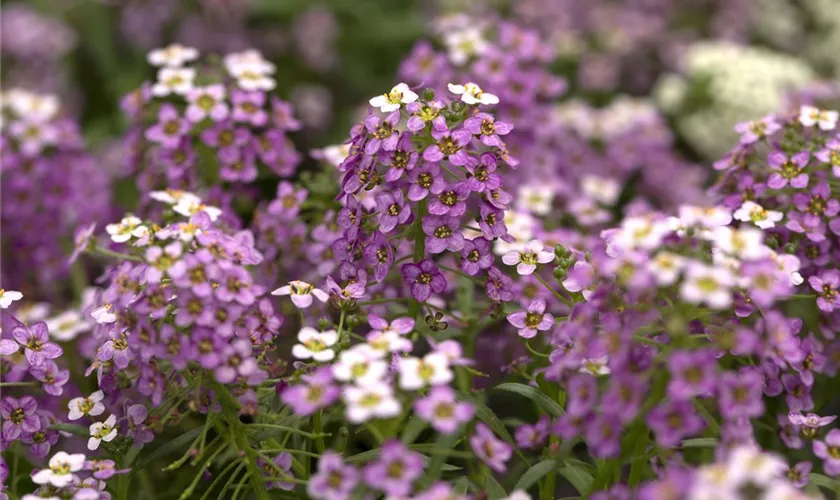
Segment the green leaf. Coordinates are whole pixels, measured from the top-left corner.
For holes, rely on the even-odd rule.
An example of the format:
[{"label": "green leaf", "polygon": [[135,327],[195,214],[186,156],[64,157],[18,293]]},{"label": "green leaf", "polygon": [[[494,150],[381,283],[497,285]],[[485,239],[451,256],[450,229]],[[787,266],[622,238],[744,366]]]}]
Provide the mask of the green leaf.
[{"label": "green leaf", "polygon": [[546,459],[536,464],[529,469],[521,476],[514,489],[522,490],[525,491],[547,474],[555,469],[557,463],[555,459]]},{"label": "green leaf", "polygon": [[593,482],[593,476],[582,467],[568,464],[566,466],[560,469],[559,474],[563,476],[579,493],[584,494],[590,490]]},{"label": "green leaf", "polygon": [[484,404],[473,397],[462,394],[460,399],[462,399],[469,402],[476,406],[476,417],[483,422],[496,434],[509,443],[513,443],[514,441],[512,437],[505,427],[501,420]]},{"label": "green leaf", "polygon": [[426,422],[418,418],[414,417],[409,419],[402,432],[401,441],[406,444],[412,444],[427,426]]},{"label": "green leaf", "polygon": [[90,437],[90,432],[88,428],[81,426],[73,424],[67,424],[57,423],[50,426],[50,428],[56,430],[70,433],[74,435],[87,438]]},{"label": "green leaf", "polygon": [[485,474],[485,489],[488,494],[489,500],[496,500],[501,499],[507,496],[507,494],[505,490],[491,474]]},{"label": "green leaf", "polygon": [[500,390],[515,393],[525,397],[529,399],[539,406],[543,410],[553,417],[559,417],[565,413],[558,403],[541,391],[536,388],[519,383],[504,383],[495,387],[496,390]]},{"label": "green leaf", "polygon": [[718,444],[718,439],[714,438],[694,438],[685,440],[680,444],[684,448],[715,448]]},{"label": "green leaf", "polygon": [[811,473],[809,476],[809,481],[814,484],[821,487],[833,490],[837,487],[838,483],[837,481],[821,474],[815,473]]},{"label": "green leaf", "polygon": [[135,471],[143,468],[150,463],[169,454],[169,453],[179,449],[191,442],[203,431],[204,427],[197,427],[167,442],[161,446],[147,453],[142,454],[136,461],[132,468]]}]

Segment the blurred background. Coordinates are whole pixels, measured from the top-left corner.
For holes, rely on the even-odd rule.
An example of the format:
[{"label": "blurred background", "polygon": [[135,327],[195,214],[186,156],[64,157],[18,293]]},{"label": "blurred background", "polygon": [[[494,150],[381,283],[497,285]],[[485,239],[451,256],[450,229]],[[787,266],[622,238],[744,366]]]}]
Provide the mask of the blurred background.
[{"label": "blurred background", "polygon": [[432,21],[442,15],[464,13],[491,22],[503,18],[537,30],[556,53],[553,70],[569,79],[571,91],[565,97],[581,97],[600,106],[617,94],[654,95],[658,106],[671,116],[680,116],[675,127],[698,156],[713,157],[725,151],[734,122],[779,109],[785,91],[815,86],[817,82],[836,79],[840,70],[840,11],[839,0],[451,0],[34,0],[2,2],[2,55],[4,88],[18,86],[60,94],[64,105],[81,121],[86,139],[93,148],[105,152],[124,124],[118,106],[120,97],[154,75],[144,56],[149,50],[177,42],[217,55],[254,46],[277,64],[279,93],[293,103],[306,128],[294,138],[301,151],[341,139],[352,122],[358,105],[394,83],[399,65],[419,39],[433,39]]}]

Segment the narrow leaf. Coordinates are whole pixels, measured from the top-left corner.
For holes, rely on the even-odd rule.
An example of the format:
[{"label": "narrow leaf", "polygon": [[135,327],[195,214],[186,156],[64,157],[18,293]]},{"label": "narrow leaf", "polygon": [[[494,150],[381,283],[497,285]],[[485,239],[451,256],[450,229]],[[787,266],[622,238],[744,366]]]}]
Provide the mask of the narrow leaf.
[{"label": "narrow leaf", "polygon": [[559,474],[563,476],[579,493],[584,494],[590,491],[593,481],[593,476],[581,467],[571,465],[567,465],[559,470]]},{"label": "narrow leaf", "polygon": [[514,489],[525,490],[525,491],[547,474],[555,469],[557,463],[555,459],[546,459],[536,464],[529,469],[521,476]]},{"label": "narrow leaf", "polygon": [[495,387],[494,389],[515,393],[525,397],[538,405],[543,410],[553,417],[558,417],[564,414],[564,411],[557,402],[553,400],[540,390],[536,388],[519,383],[504,383]]},{"label": "narrow leaf", "polygon": [[71,424],[56,423],[50,426],[50,428],[56,430],[60,431],[67,432],[74,435],[87,438],[90,437],[90,432],[88,428],[79,425]]},{"label": "narrow leaf", "polygon": [[170,453],[179,449],[191,442],[203,431],[204,427],[197,427],[169,441],[148,453],[142,454],[131,469],[136,470],[140,470],[153,461],[165,456]]},{"label": "narrow leaf", "polygon": [[504,498],[507,496],[505,489],[503,488],[493,476],[492,474],[485,474],[485,489],[488,495],[489,500],[496,500]]}]

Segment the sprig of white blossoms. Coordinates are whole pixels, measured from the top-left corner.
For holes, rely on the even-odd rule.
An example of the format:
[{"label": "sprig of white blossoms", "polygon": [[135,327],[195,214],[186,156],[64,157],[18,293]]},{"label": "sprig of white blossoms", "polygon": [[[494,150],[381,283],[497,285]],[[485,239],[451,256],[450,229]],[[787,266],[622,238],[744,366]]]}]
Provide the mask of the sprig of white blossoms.
[{"label": "sprig of white blossoms", "polygon": [[194,48],[175,43],[163,48],[154,49],[147,54],[147,61],[152,65],[176,68],[182,66],[186,63],[197,60],[199,56],[199,51]]},{"label": "sprig of white blossoms", "polygon": [[556,255],[550,251],[545,251],[543,243],[539,240],[532,240],[525,244],[522,250],[508,252],[502,256],[502,260],[506,265],[515,266],[519,275],[531,275],[536,269],[538,264],[546,264],[552,262]]},{"label": "sprig of white blossoms", "polygon": [[102,441],[109,442],[116,438],[118,432],[115,426],[116,424],[116,416],[113,414],[107,418],[105,422],[98,422],[94,423],[89,426],[90,436],[87,446],[92,451],[97,449]]},{"label": "sprig of white blossoms", "polygon": [[331,361],[335,356],[335,352],[331,347],[337,343],[338,339],[338,335],[335,330],[331,330],[320,332],[311,327],[306,326],[301,329],[297,337],[300,343],[293,346],[292,353],[297,359],[311,359],[322,362]]},{"label": "sprig of white blossoms", "polygon": [[390,92],[380,95],[374,97],[369,100],[370,105],[379,109],[384,113],[389,113],[400,109],[401,105],[415,102],[420,97],[416,93],[412,91],[406,83],[400,83],[392,88]]},{"label": "sprig of white blossoms", "polygon": [[325,292],[306,282],[298,280],[290,282],[286,285],[278,288],[271,292],[272,295],[281,296],[290,295],[292,301],[297,308],[304,309],[310,307],[313,302],[313,297],[317,298],[320,302],[325,302],[329,299],[329,295]]},{"label": "sprig of white blossoms", "polygon": [[57,488],[64,488],[73,482],[76,477],[74,473],[80,471],[84,466],[86,458],[85,454],[69,454],[61,450],[51,457],[48,463],[48,468],[36,472],[32,477],[32,481],[42,485],[49,484]]},{"label": "sprig of white blossoms", "polygon": [[481,104],[486,105],[499,104],[499,99],[497,95],[485,92],[476,84],[472,82],[469,82],[463,85],[449,83],[448,86],[449,91],[457,95],[461,95],[460,100],[465,103],[471,105]]},{"label": "sprig of white blossoms", "polygon": [[0,288],[0,309],[6,309],[14,302],[22,299],[23,295],[21,292],[13,290],[8,290]]},{"label": "sprig of white blossoms", "polygon": [[760,205],[752,201],[746,200],[733,214],[733,218],[739,221],[751,223],[762,229],[767,229],[775,227],[776,223],[782,220],[785,215],[781,212],[765,209]]},{"label": "sprig of white blossoms", "polygon": [[823,110],[812,106],[804,105],[800,107],[799,120],[802,125],[809,128],[816,126],[824,131],[830,131],[836,128],[840,116],[840,112],[833,110]]},{"label": "sprig of white blossoms", "polygon": [[250,49],[242,52],[228,54],[224,59],[224,65],[229,74],[237,80],[237,85],[244,90],[254,91],[258,90],[269,91],[275,88],[276,82],[271,75],[275,73],[276,69],[275,65],[265,59],[260,52],[254,49]]},{"label": "sprig of white blossoms", "polygon": [[104,398],[104,392],[100,390],[93,393],[87,398],[80,397],[74,398],[68,403],[68,407],[69,411],[68,416],[68,420],[77,420],[86,415],[93,416],[97,416],[105,412],[105,407],[102,401]]}]

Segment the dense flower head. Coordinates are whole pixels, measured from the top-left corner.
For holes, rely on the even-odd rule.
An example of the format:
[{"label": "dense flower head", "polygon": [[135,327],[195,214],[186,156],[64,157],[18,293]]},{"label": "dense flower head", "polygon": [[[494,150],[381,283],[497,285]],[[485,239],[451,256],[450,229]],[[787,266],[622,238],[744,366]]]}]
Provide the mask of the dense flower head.
[{"label": "dense flower head", "polygon": [[74,232],[79,225],[103,221],[110,209],[110,178],[87,151],[78,126],[66,113],[56,95],[42,94],[15,88],[3,91],[2,104],[2,139],[2,220],[4,234],[2,247],[4,287],[31,289],[33,297],[51,295],[47,285],[67,277],[69,270],[64,249],[68,244],[72,247]]}]

